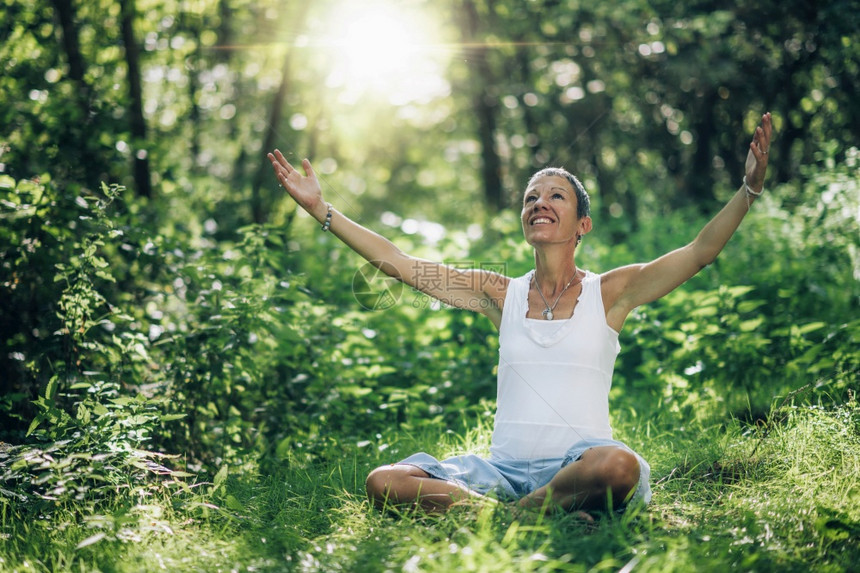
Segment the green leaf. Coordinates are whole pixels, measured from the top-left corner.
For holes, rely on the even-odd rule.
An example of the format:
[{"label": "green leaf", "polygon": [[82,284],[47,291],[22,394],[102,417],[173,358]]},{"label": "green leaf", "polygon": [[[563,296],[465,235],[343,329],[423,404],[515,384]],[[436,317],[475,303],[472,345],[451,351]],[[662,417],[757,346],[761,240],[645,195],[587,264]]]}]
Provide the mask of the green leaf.
[{"label": "green leaf", "polygon": [[732,298],[739,298],[754,290],[755,288],[754,286],[742,285],[737,285],[735,286],[731,286],[726,289]]},{"label": "green leaf", "polygon": [[216,488],[222,484],[228,476],[229,472],[228,465],[224,464],[219,470],[216,474],[213,480],[214,487]]},{"label": "green leaf", "polygon": [[339,388],[339,391],[344,394],[356,397],[364,396],[372,392],[372,388],[363,387],[356,385],[346,385]]},{"label": "green leaf", "polygon": [[0,189],[8,189],[10,190],[15,188],[16,184],[15,179],[8,175],[0,175]]},{"label": "green leaf", "polygon": [[78,407],[76,417],[80,422],[83,426],[89,425],[91,418],[91,414],[90,410],[83,404],[78,404]]},{"label": "green leaf", "polygon": [[289,454],[293,441],[292,436],[287,436],[278,442],[275,452],[277,458],[282,460],[287,458]]},{"label": "green leaf", "polygon": [[760,300],[745,300],[738,303],[737,308],[738,313],[745,313],[753,311],[766,304],[766,301]]},{"label": "green leaf", "polygon": [[690,312],[690,316],[698,318],[705,318],[714,316],[718,314],[718,309],[716,306],[712,306],[701,306],[695,309]]},{"label": "green leaf", "polygon": [[750,320],[742,321],[738,327],[740,331],[745,332],[749,332],[757,330],[764,322],[764,318],[757,318]]},{"label": "green leaf", "polygon": [[38,427],[43,420],[42,416],[38,414],[32,421],[27,431],[26,436],[30,436]]},{"label": "green leaf", "polygon": [[48,401],[53,401],[56,394],[57,388],[59,381],[59,377],[56,375],[52,376],[47,385],[44,396]]},{"label": "green leaf", "polygon": [[801,335],[818,330],[828,325],[824,322],[812,322],[796,327],[796,332]]},{"label": "green leaf", "polygon": [[225,498],[225,503],[228,508],[234,511],[244,511],[245,509],[239,500],[232,495],[228,494]]},{"label": "green leaf", "polygon": [[678,330],[669,330],[664,333],[664,338],[670,341],[674,342],[678,344],[682,344],[686,340],[687,336],[685,333]]}]

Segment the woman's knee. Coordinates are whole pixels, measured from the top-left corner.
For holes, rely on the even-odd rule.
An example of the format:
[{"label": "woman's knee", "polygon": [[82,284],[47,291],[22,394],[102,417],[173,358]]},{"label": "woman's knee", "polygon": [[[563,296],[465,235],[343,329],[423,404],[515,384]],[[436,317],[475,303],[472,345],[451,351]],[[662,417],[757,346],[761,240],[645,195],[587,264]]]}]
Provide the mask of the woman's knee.
[{"label": "woman's knee", "polygon": [[370,472],[365,483],[367,495],[373,500],[378,501],[384,501],[391,497],[394,491],[396,498],[398,488],[405,480],[418,477],[427,477],[427,473],[414,466],[390,464],[378,467]]},{"label": "woman's knee", "polygon": [[[638,485],[640,474],[640,467],[638,459],[634,454],[623,448],[610,446],[606,447],[594,448],[585,452],[580,460],[586,467],[592,484],[602,492],[600,496],[610,493],[614,504],[623,503]],[[591,495],[599,495],[596,490]]]},{"label": "woman's knee", "polygon": [[365,485],[367,494],[371,499],[379,499],[387,496],[391,486],[392,478],[392,471],[393,465],[389,465],[376,468],[369,473],[366,479]]},{"label": "woman's knee", "polygon": [[638,459],[632,452],[619,448],[615,448],[611,451],[606,453],[602,461],[602,471],[606,485],[611,491],[615,503],[623,503],[638,486],[641,470]]}]

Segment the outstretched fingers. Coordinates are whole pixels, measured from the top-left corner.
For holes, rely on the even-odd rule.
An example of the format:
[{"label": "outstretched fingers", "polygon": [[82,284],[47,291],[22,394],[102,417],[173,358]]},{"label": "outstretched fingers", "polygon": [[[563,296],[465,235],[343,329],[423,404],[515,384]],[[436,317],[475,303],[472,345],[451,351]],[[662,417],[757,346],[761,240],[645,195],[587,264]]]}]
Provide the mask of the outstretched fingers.
[{"label": "outstretched fingers", "polygon": [[768,112],[763,115],[762,120],[762,127],[766,136],[768,142],[769,142],[772,134],[772,117],[770,112]]},{"label": "outstretched fingers", "polygon": [[[287,160],[280,150],[275,149],[273,153],[268,153],[267,156],[271,163],[275,174],[280,186],[290,191],[300,186],[304,178],[300,172]],[[315,179],[315,175],[307,159],[303,160],[304,171],[307,175]]]},{"label": "outstretched fingers", "polygon": [[[301,181],[302,175],[285,157],[280,150],[275,149],[273,153],[268,153],[267,156],[271,162],[276,175],[281,184],[285,186],[287,181],[292,177]],[[302,166],[306,177],[316,179],[316,175],[309,160],[305,158],[302,161]]]},{"label": "outstretched fingers", "polygon": [[762,116],[761,125],[757,126],[751,143],[750,148],[758,161],[765,160],[769,153],[772,130],[771,113],[767,113]]},{"label": "outstretched fingers", "polygon": [[746,164],[746,176],[749,184],[756,190],[760,190],[763,184],[765,174],[767,167],[771,142],[772,132],[772,118],[769,112],[762,115],[761,124],[756,127],[752,140],[749,146],[749,154]]},{"label": "outstretched fingers", "polygon": [[276,176],[278,179],[281,185],[284,185],[288,176],[295,170],[279,150],[275,149],[274,153],[268,153],[267,156],[271,162]]},{"label": "outstretched fingers", "polygon": [[[274,160],[276,160],[279,166],[286,170],[288,173],[295,169],[292,166],[279,149],[274,149]],[[270,157],[273,155],[269,153]]]},{"label": "outstretched fingers", "polygon": [[307,177],[316,178],[316,175],[314,170],[309,159],[306,158],[302,160],[302,165],[304,170]]},{"label": "outstretched fingers", "polygon": [[266,154],[271,163],[278,182],[296,202],[313,216],[318,218],[325,216],[323,199],[318,179],[308,159],[302,159],[302,165],[304,174],[293,166],[277,148],[270,153]]}]

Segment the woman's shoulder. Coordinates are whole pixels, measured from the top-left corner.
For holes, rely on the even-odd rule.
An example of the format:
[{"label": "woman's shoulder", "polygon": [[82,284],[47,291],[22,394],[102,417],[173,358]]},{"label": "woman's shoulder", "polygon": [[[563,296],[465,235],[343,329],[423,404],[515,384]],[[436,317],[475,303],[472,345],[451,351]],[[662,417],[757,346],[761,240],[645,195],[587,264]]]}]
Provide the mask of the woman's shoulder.
[{"label": "woman's shoulder", "polygon": [[609,325],[616,331],[620,331],[632,307],[628,308],[624,296],[625,291],[632,282],[636,281],[643,265],[639,264],[632,264],[613,269],[600,275],[600,287],[604,308]]}]

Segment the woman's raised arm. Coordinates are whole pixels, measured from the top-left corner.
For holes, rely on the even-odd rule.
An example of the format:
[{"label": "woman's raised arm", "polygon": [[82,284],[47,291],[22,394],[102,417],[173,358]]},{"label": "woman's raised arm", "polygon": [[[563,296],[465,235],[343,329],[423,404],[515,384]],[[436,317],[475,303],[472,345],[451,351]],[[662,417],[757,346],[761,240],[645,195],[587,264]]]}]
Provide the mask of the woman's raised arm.
[{"label": "woman's raised arm", "polygon": [[480,269],[458,269],[439,263],[417,258],[405,253],[389,240],[353,221],[323,200],[321,186],[309,160],[302,160],[303,174],[293,167],[279,150],[267,154],[279,182],[296,202],[320,223],[324,231],[330,231],[358,254],[388,275],[401,281],[410,286],[449,305],[478,312],[488,316],[498,327],[508,279],[504,276]]},{"label": "woman's raised arm", "polygon": [[629,265],[606,273],[603,278],[604,301],[610,326],[619,329],[631,310],[638,306],[655,300],[669,293],[711,263],[723,249],[754,201],[762,192],[772,134],[772,122],[770,112],[762,116],[761,125],[756,128],[746,159],[744,180],[739,190],[713,219],[709,221],[692,242],[649,263]]}]

